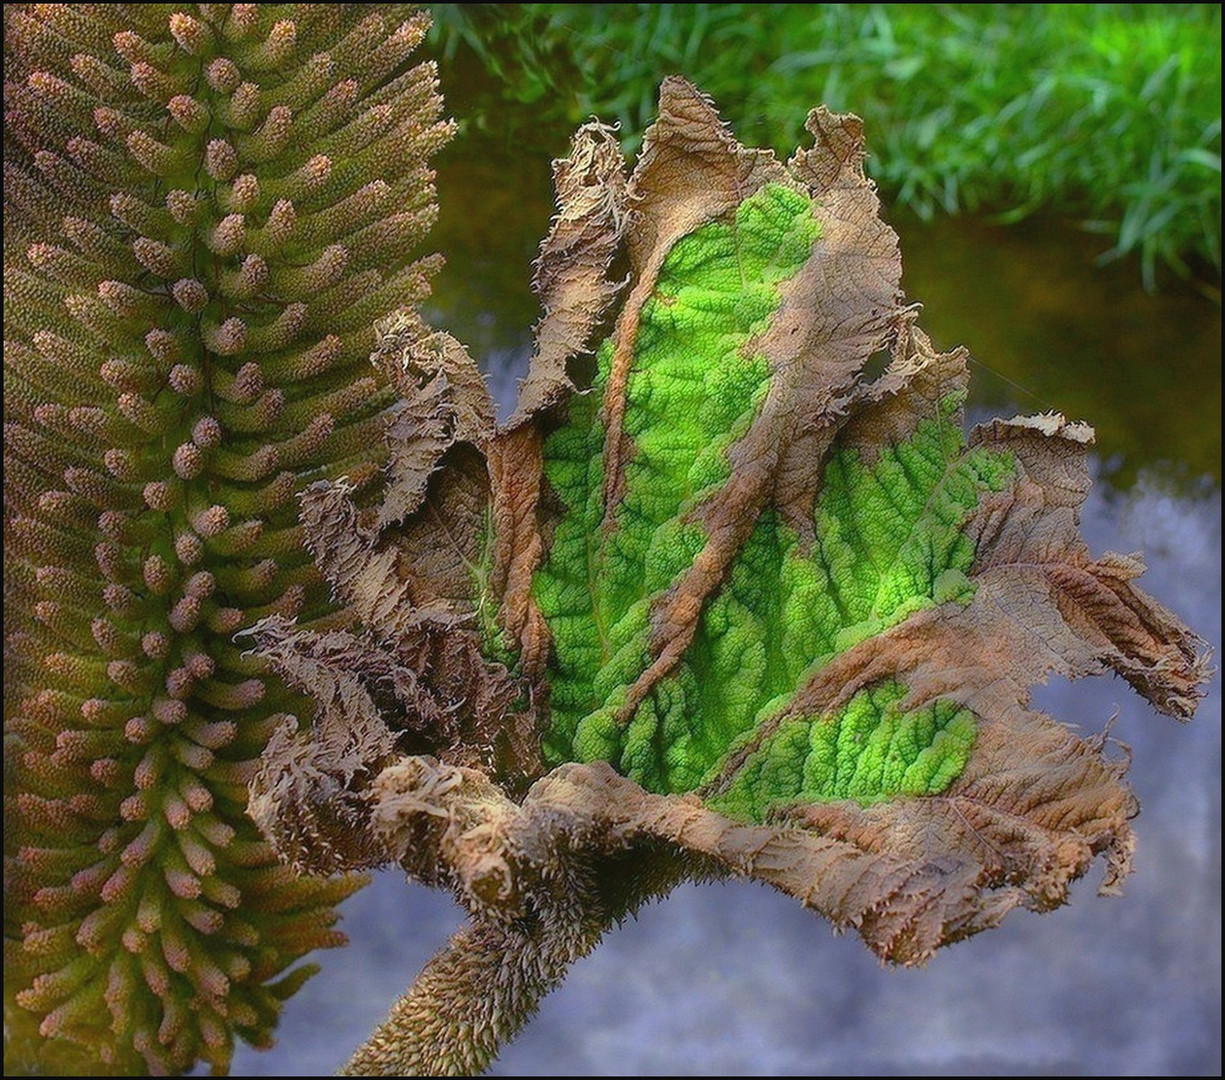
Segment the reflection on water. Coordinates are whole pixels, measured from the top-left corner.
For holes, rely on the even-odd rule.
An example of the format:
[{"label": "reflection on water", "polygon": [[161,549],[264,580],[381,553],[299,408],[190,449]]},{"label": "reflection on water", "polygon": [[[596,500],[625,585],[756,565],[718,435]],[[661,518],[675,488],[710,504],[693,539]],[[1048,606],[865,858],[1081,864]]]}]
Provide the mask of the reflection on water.
[{"label": "reflection on water", "polygon": [[1009,227],[946,219],[935,224],[899,223],[906,292],[926,305],[923,324],[939,346],[968,345],[976,361],[970,399],[1000,412],[1057,410],[1095,425],[1106,478],[1117,488],[1131,487],[1142,468],[1190,491],[1202,476],[1221,481],[1221,308],[1189,288],[1146,295],[1133,264],[1095,265],[1098,240],[1055,222],[1036,220]]}]

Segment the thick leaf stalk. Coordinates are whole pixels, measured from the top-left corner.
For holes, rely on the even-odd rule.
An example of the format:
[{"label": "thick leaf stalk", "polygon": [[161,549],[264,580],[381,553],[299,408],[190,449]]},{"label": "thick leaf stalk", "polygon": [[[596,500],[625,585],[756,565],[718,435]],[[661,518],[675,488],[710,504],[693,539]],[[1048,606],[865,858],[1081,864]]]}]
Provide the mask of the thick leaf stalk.
[{"label": "thick leaf stalk", "polygon": [[[571,964],[594,948],[613,920],[590,873],[557,873],[550,883],[520,859],[514,867],[492,848],[479,857],[442,867],[439,883],[465,890],[480,911],[472,924],[462,927],[422,971],[407,994],[393,1006],[387,1019],[341,1071],[349,1075],[475,1075],[485,1070],[501,1046],[534,1013],[541,998],[560,983]],[[428,760],[408,758],[404,764],[405,786],[412,794],[432,787],[437,794],[429,811],[439,830],[453,830],[461,820],[463,829],[502,834],[518,825],[518,808],[479,773],[439,767]],[[530,874],[533,905],[529,914],[521,905]],[[382,784],[394,784],[395,769],[382,777]]]},{"label": "thick leaf stalk", "polygon": [[[498,1051],[534,1014],[543,996],[560,984],[571,964],[594,949],[604,934],[649,898],[664,895],[686,878],[715,877],[720,871],[716,863],[672,850],[664,831],[613,822],[596,786],[589,793],[561,773],[539,782],[519,806],[478,770],[444,765],[431,758],[407,757],[381,773],[372,792],[378,807],[373,827],[384,853],[392,853],[429,884],[452,889],[474,916],[427,965],[380,1026],[340,1072],[350,1075],[474,1075],[485,1070]],[[589,836],[588,850],[560,859],[555,852],[581,831]],[[426,851],[443,852],[443,858],[429,866],[420,857]]]},{"label": "thick leaf stalk", "polygon": [[285,713],[305,704],[232,641],[235,632],[273,614],[315,622],[335,609],[301,538],[295,495],[310,481],[347,475],[359,487],[377,475],[395,394],[388,373],[370,365],[375,321],[424,297],[435,261],[416,257],[436,210],[429,155],[449,138],[432,66],[412,59],[429,19],[409,5],[43,5],[5,7],[5,876],[6,1068],[179,1072],[202,1060],[224,1071],[236,1037],[267,1046],[280,1006],[311,969],[285,970],[308,951],[341,943],[332,906],[361,883],[354,878],[297,877],[280,865],[245,813],[252,765]]}]

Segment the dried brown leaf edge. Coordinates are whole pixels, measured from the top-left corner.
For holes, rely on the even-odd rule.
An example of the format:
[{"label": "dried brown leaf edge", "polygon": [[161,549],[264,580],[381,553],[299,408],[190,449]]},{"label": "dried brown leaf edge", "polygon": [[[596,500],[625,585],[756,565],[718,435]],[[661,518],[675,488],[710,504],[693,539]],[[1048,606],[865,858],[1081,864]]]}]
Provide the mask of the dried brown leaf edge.
[{"label": "dried brown leaf edge", "polygon": [[[318,632],[270,621],[257,629],[258,646],[280,672],[319,702],[312,725],[274,737],[253,787],[250,811],[287,860],[324,873],[396,861],[414,878],[452,890],[472,915],[346,1068],[354,1075],[479,1072],[577,957],[636,906],[687,879],[743,874],[791,894],[895,964],[920,964],[941,946],[997,924],[1010,909],[1050,910],[1100,854],[1108,893],[1128,871],[1136,804],[1104,735],[1085,739],[1028,706],[1030,687],[1052,675],[1120,674],[1162,713],[1190,716],[1206,671],[1202,641],[1132,583],[1143,569],[1135,556],[1091,557],[1078,531],[1092,429],[1054,415],[998,420],[961,434],[967,354],[934,352],[900,290],[901,256],[863,169],[862,122],[818,107],[807,120],[814,143],[786,163],[737,143],[700,91],[672,77],[630,177],[609,128],[587,124],[555,171],[559,207],[535,271],[544,313],[516,412],[501,428],[478,369],[460,343],[405,316],[387,328],[376,356],[404,399],[387,436],[392,455],[383,507],[360,509],[345,484],[318,483],[303,495],[302,528],[320,567],[355,619],[352,629]],[[700,364],[711,340],[667,306],[690,302],[676,283],[682,240],[731,236],[742,275],[753,261],[747,205],[803,208],[781,227],[806,243],[762,256],[768,318],[750,318],[720,363],[757,364],[764,376],[730,425],[708,482],[677,486],[651,465],[659,431],[691,422],[695,399],[667,379],[675,364]],[[888,780],[901,735],[874,782],[820,772],[821,732],[854,732],[849,711],[874,700],[873,733],[920,715],[970,718],[927,742],[927,771]],[[882,540],[915,595],[889,606],[886,573],[876,568],[870,605],[856,598],[857,569],[838,563],[838,551],[857,551],[850,531],[879,525],[881,511],[833,488],[837,477],[925,491],[905,542]],[[702,755],[720,670],[716,611],[755,627],[770,670],[751,689],[750,720]],[[803,592],[756,624],[743,612],[797,566],[824,568],[803,579],[838,604],[841,637],[807,625]],[[586,673],[557,594],[621,634]],[[571,378],[623,294],[592,390],[578,392]],[[564,430],[579,430],[590,458],[573,487],[552,460],[566,457]],[[565,545],[582,543],[592,573],[566,593]],[[914,480],[907,446],[936,456],[932,485]],[[640,422],[648,387],[666,396],[652,428]],[[636,548],[629,515],[649,512],[651,535]],[[768,540],[782,554],[763,571],[749,556]],[[874,382],[863,369],[882,350],[890,363]],[[684,331],[670,353],[658,343],[671,325]]]}]

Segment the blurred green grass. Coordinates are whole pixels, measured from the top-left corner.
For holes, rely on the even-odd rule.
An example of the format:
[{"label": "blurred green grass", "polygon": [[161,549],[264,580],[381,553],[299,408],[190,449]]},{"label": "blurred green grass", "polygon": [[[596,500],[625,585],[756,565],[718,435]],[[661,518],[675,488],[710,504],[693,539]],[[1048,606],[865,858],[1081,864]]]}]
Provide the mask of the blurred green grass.
[{"label": "blurred green grass", "polygon": [[868,166],[890,204],[904,206],[926,221],[939,214],[972,214],[994,221],[1014,221],[1036,213],[1070,217],[1104,239],[1102,259],[1136,256],[1146,289],[1168,274],[1193,279],[1218,295],[1221,264],[1221,7],[1214,4],[833,4],[596,4],[434,4],[436,45],[447,62],[483,72],[479,86],[445,87],[453,112],[486,130],[498,127],[503,104],[528,105],[541,127],[576,123],[593,114],[620,122],[625,149],[632,152],[654,114],[656,87],[665,74],[681,72],[710,93],[743,141],[787,152],[803,141],[802,122],[815,102],[865,116],[872,155]]}]

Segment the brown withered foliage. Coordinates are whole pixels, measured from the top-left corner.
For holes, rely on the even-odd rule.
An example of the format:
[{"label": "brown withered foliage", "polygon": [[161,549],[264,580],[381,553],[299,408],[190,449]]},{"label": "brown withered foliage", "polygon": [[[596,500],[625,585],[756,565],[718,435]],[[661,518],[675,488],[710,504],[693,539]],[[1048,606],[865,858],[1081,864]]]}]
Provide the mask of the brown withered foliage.
[{"label": "brown withered foliage", "polygon": [[[934,596],[801,671],[783,705],[742,734],[700,784],[681,794],[648,790],[616,749],[589,763],[559,761],[544,737],[556,725],[559,639],[534,590],[567,510],[546,473],[546,440],[579,397],[571,377],[621,292],[598,415],[603,457],[593,547],[616,531],[636,447],[627,425],[638,334],[669,254],[681,238],[730,215],[769,184],[810,198],[820,237],[797,272],[779,285],[780,306],[751,346],[769,362],[769,390],[728,449],[729,477],[696,494],[680,514],[703,531],[699,554],[650,599],[642,665],[607,704],[614,734],[675,678],[755,527],[791,528],[805,558],[824,542],[813,508],[835,451],[870,462],[965,387],[966,353],[936,354],[900,291],[901,256],[864,171],[861,121],[817,108],[807,122],[815,144],[786,162],[737,144],[702,94],[681,79],[667,80],[638,165],[627,179],[609,130],[588,124],[556,171],[559,209],[538,261],[536,287],[544,305],[535,355],[514,415],[500,428],[476,366],[456,340],[403,318],[388,327],[376,357],[404,399],[388,436],[387,494],[381,509],[359,510],[345,483],[317,483],[302,498],[302,527],[320,568],[360,623],[347,631],[309,632],[280,619],[257,628],[258,646],[280,672],[319,702],[312,724],[274,737],[252,789],[251,812],[287,860],[324,872],[397,862],[414,878],[452,891],[472,915],[344,1070],[351,1074],[468,1074],[482,1070],[577,958],[636,906],[686,880],[741,874],[772,885],[860,936],[884,960],[915,965],[944,945],[996,925],[1011,908],[1052,909],[1100,854],[1108,892],[1127,874],[1136,804],[1103,737],[1085,739],[1028,706],[1030,687],[1052,675],[1121,674],[1160,711],[1184,718],[1194,710],[1206,661],[1192,632],[1132,584],[1142,568],[1135,556],[1091,556],[1078,532],[1092,429],[1055,415],[991,422],[972,431],[965,455],[983,450],[1008,463],[1007,476],[982,491],[957,527],[974,553],[958,597]],[[755,820],[721,803],[781,727],[811,717],[831,722],[862,690],[900,684],[903,711],[949,701],[974,716],[973,746],[957,774],[917,794],[777,799]],[[862,375],[869,358],[886,349],[892,362],[875,382]],[[623,289],[610,269],[621,255],[629,266]]]}]

